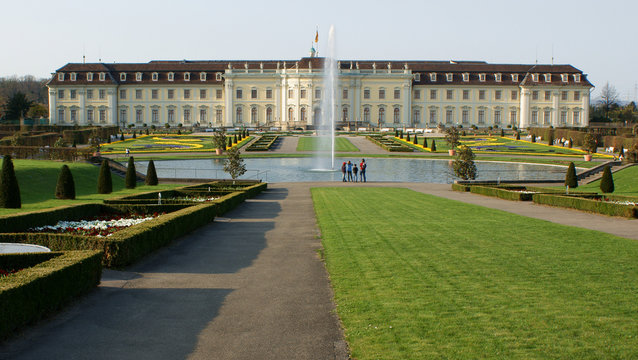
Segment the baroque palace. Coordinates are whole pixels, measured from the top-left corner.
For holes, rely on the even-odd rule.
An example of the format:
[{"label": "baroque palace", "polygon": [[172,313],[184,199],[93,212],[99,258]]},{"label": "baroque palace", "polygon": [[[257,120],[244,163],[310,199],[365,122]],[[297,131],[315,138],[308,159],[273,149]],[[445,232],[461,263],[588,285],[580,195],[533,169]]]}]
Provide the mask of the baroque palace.
[{"label": "baroque palace", "polygon": [[[48,83],[51,124],[70,125],[167,126],[239,127],[291,129],[312,129],[319,125],[322,114],[321,105],[324,98],[324,58],[312,56],[298,60],[272,61],[154,61],[147,63],[92,63],[88,64],[70,63],[57,70]],[[494,64],[477,61],[359,61],[340,60],[338,64],[338,85],[336,90],[337,126],[353,128],[432,128],[440,124],[485,127],[491,126],[546,127],[588,127],[591,84],[580,70],[570,65],[552,65]]]}]

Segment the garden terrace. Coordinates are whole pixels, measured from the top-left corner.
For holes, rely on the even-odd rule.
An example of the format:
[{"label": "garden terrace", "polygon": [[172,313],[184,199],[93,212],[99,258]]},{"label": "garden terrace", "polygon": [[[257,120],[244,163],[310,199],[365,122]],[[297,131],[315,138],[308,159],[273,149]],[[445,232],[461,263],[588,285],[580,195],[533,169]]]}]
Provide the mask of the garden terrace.
[{"label": "garden terrace", "polygon": [[276,135],[263,135],[261,137],[246,148],[245,151],[268,151],[278,139],[280,137]]}]

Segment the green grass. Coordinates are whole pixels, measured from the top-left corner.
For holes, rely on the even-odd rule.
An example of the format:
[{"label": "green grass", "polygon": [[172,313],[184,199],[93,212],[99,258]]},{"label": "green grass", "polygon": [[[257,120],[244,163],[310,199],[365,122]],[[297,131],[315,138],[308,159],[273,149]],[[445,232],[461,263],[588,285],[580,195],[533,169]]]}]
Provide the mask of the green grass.
[{"label": "green grass", "polygon": [[[612,193],[618,195],[638,196],[638,166],[633,166],[628,168],[627,168],[613,174],[615,191]],[[587,184],[577,187],[577,191],[600,192],[600,180]]]},{"label": "green grass", "polygon": [[[91,164],[81,162],[75,163],[66,163],[54,161],[34,160],[14,160],[14,165],[20,188],[22,208],[18,209],[6,209],[0,208],[0,215],[39,210],[53,207],[86,203],[96,203],[108,198],[141,192],[162,189],[171,189],[183,185],[173,184],[162,184],[155,186],[138,185],[135,189],[126,189],[123,177],[112,175],[114,193],[108,194],[96,194],[99,167]],[[60,170],[63,164],[67,164],[71,170],[76,188],[76,200],[61,200],[55,198],[55,188]]]},{"label": "green grass", "polygon": [[[296,151],[314,151],[318,150],[325,151],[330,151],[330,141],[321,141],[321,138],[317,137],[300,137],[297,146]],[[348,139],[341,137],[335,137],[335,152],[357,152],[360,150],[352,144]],[[326,140],[329,138],[322,138]]]},{"label": "green grass", "polygon": [[564,226],[414,192],[406,189],[358,188],[320,188],[311,190],[323,240],[325,261],[334,290],[337,307],[353,357],[359,359],[413,359],[436,358],[469,359],[488,358],[511,359],[561,358],[588,359],[638,357],[638,242],[588,230]]}]

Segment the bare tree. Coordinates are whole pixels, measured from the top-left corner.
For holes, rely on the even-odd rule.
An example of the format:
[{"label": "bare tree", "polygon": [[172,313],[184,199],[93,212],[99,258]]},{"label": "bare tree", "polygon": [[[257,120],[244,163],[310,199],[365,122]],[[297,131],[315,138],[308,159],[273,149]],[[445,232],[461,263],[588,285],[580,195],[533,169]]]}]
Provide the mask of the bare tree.
[{"label": "bare tree", "polygon": [[605,120],[609,120],[609,113],[612,108],[617,104],[618,97],[618,93],[614,86],[607,82],[601,90],[600,100],[600,104],[603,108],[605,115]]}]

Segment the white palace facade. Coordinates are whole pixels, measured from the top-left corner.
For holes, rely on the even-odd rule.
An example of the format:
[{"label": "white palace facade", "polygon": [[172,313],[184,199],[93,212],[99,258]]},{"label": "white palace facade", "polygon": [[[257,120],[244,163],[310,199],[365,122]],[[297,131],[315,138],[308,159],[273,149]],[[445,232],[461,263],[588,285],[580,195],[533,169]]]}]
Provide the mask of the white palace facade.
[{"label": "white palace facade", "polygon": [[[48,83],[50,119],[52,124],[70,125],[167,126],[247,127],[251,128],[312,129],[318,124],[322,115],[321,104],[324,98],[324,57],[307,57],[299,60],[259,61],[154,61],[147,63],[69,63],[56,71]],[[378,128],[432,128],[440,124],[485,127],[514,125],[520,127],[588,127],[591,84],[580,70],[570,65],[551,65],[495,64],[461,61],[361,61],[340,60],[338,64],[338,83],[336,91],[338,126]]]}]

